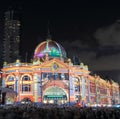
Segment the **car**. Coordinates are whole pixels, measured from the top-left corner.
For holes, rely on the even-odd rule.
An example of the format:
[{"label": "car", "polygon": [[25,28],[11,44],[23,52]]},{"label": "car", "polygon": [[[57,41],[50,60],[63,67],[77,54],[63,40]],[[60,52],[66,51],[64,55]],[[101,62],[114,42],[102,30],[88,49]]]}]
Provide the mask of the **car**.
[{"label": "car", "polygon": [[120,108],[120,104],[115,104],[111,107],[117,108]]}]

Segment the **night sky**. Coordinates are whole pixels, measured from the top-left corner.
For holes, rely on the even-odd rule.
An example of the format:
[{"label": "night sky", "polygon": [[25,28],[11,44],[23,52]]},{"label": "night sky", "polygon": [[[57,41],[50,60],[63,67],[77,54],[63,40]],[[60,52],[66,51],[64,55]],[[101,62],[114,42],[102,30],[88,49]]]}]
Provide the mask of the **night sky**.
[{"label": "night sky", "polygon": [[[27,1],[20,1],[14,0],[16,1],[9,0],[9,2],[6,0],[0,2],[0,18],[3,14],[11,6],[20,10],[21,14],[21,48],[22,60],[25,61],[26,52],[28,55],[28,59],[33,59],[34,50],[39,43],[46,40],[48,30],[48,26],[51,34],[52,40],[54,40],[61,44],[67,52],[68,56],[72,59],[73,56],[79,57],[80,61],[89,66],[89,70],[93,72],[99,72],[103,76],[104,74],[110,78],[117,78],[117,81],[120,77],[119,75],[120,69],[120,2],[113,0],[108,0],[93,2],[85,0],[84,2],[76,2],[48,1],[34,0],[33,2]],[[118,75],[117,77],[114,75]]]}]

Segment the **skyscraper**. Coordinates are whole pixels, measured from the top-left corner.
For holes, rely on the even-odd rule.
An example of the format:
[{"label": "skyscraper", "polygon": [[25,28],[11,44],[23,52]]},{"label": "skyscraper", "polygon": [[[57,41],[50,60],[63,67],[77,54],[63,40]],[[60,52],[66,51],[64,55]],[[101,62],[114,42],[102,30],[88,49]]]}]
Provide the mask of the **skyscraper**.
[{"label": "skyscraper", "polygon": [[17,59],[20,58],[19,54],[19,50],[20,34],[20,21],[17,16],[17,14],[12,10],[8,10],[10,11],[5,12],[5,20],[4,29],[4,33],[3,48],[3,61],[7,62],[8,63],[13,62]]},{"label": "skyscraper", "polygon": [[3,32],[2,27],[3,29],[2,20],[0,20],[0,68],[2,68],[3,60]]}]

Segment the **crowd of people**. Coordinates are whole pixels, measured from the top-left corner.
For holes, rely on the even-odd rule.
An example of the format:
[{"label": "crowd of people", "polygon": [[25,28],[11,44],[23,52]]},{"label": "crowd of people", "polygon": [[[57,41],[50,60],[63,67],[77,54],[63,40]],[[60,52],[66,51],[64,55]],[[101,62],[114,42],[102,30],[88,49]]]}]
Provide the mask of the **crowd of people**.
[{"label": "crowd of people", "polygon": [[0,109],[0,119],[120,119],[120,110],[119,108],[107,107],[84,107],[74,106],[70,106],[46,105],[37,106],[29,104],[24,104],[26,105],[18,105],[20,106],[13,105],[5,106],[1,108]]}]

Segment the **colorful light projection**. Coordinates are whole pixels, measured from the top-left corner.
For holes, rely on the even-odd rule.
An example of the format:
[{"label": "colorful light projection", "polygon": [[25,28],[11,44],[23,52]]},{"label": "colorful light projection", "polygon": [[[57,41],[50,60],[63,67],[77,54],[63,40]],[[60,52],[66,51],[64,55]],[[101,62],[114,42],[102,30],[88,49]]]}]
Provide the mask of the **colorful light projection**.
[{"label": "colorful light projection", "polygon": [[66,53],[64,49],[61,45],[56,42],[51,40],[46,40],[48,41],[45,41],[38,45],[36,49],[34,54],[34,58],[41,58],[45,57],[46,53],[47,55],[48,53],[49,57],[61,57],[66,58]]}]

